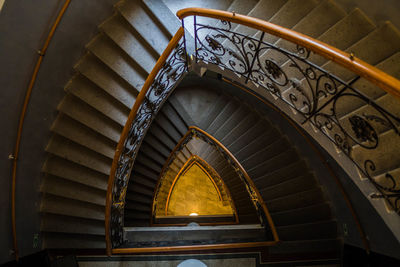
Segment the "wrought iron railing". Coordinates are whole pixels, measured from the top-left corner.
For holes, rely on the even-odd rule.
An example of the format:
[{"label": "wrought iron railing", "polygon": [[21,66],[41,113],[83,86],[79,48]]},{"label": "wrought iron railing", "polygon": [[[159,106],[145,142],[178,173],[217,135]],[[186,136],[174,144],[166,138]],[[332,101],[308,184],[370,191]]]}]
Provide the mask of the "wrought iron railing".
[{"label": "wrought iron railing", "polygon": [[108,185],[106,204],[106,235],[107,253],[111,255],[111,249],[121,246],[123,242],[123,217],[124,213],[125,197],[130,176],[136,156],[147,130],[158,111],[173,89],[179,82],[187,71],[187,67],[186,54],[182,37],[184,32],[182,27],[177,32],[160,58],[157,62],[152,72],[147,79],[131,111],[126,124],[121,135],[114,158],[110,174]]},{"label": "wrought iron railing", "polygon": [[372,197],[385,198],[395,211],[400,213],[400,197],[399,178],[395,179],[389,171],[385,173],[386,180],[377,181],[374,177],[380,173],[374,173],[377,167],[373,159],[368,158],[360,160],[354,154],[367,153],[361,150],[378,150],[382,144],[380,136],[386,132],[393,131],[400,138],[400,118],[380,105],[373,99],[355,88],[353,84],[360,79],[360,76],[353,77],[350,81],[346,81],[318,66],[310,60],[312,54],[309,49],[293,44],[293,50],[284,49],[262,40],[266,37],[263,32],[259,38],[254,38],[234,31],[232,23],[228,21],[223,21],[216,27],[199,23],[194,18],[195,52],[196,63],[203,62],[215,65],[245,78],[244,85],[251,82],[257,86],[259,91],[268,92],[288,106],[302,117],[301,124],[310,124],[324,135],[342,152],[353,161],[360,171],[380,192]]},{"label": "wrought iron railing", "polygon": [[[380,105],[380,99],[385,96],[383,91],[375,92],[373,96],[357,89],[356,84],[360,79],[364,79],[396,97],[400,97],[400,81],[355,57],[312,38],[264,21],[233,13],[209,9],[191,8],[178,11],[177,16],[183,21],[185,17],[193,16],[194,26],[194,37],[179,42],[183,34],[183,27],[178,31],[150,76],[136,101],[126,124],[116,151],[110,177],[107,195],[106,216],[106,228],[107,250],[111,255],[111,248],[116,248],[122,244],[123,211],[126,190],[133,164],[140,145],[149,126],[162,104],[188,69],[189,65],[209,68],[224,75],[228,73],[235,74],[237,81],[249,88],[253,93],[272,103],[304,128],[309,127],[318,131],[317,135],[325,137],[356,166],[360,174],[368,179],[378,192],[374,197],[384,198],[396,212],[400,214],[400,188],[399,177],[394,177],[390,170],[378,167],[375,159],[358,155],[371,155],[372,150],[378,158],[388,141],[381,138],[389,133],[400,140],[400,115],[390,111],[387,106]],[[317,62],[325,62],[332,62],[345,68],[345,74],[342,69],[334,68],[340,75],[326,67],[322,68]],[[209,23],[196,22],[197,16],[209,18]],[[267,40],[274,40],[282,38],[279,46]],[[194,61],[188,62],[188,52],[193,53]],[[189,52],[188,47],[194,47],[194,51]],[[385,179],[376,179],[380,174]]]}]

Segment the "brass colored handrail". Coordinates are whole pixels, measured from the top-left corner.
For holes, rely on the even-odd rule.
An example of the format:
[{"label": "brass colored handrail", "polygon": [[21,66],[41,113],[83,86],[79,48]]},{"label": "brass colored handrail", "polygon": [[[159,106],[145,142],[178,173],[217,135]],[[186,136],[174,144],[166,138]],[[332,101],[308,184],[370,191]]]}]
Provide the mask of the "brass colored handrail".
[{"label": "brass colored handrail", "polygon": [[17,240],[16,217],[16,181],[19,153],[22,134],[24,121],[26,113],[30,99],[31,94],[36,81],[39,70],[45,54],[57,28],[71,1],[72,0],[66,0],[58,14],[58,15],[52,26],[50,31],[41,50],[38,51],[38,58],[26,92],[19,120],[17,134],[16,142],[14,148],[14,153],[8,157],[13,160],[12,173],[11,203],[12,232],[14,252],[16,261],[20,260],[19,259],[19,253]]},{"label": "brass colored handrail", "polygon": [[115,175],[117,168],[119,159],[123,150],[124,150],[124,145],[128,135],[131,126],[134,120],[141,105],[145,99],[147,93],[154,81],[157,75],[167,60],[169,56],[177,45],[183,36],[184,35],[184,31],[183,27],[180,27],[168,44],[149,75],[146,80],[140,92],[137,97],[126,122],[122,132],[116,149],[111,168],[108,184],[106,199],[105,222],[106,248],[107,255],[111,255],[112,251],[110,233],[110,220],[112,199],[112,195],[113,187],[115,179]]},{"label": "brass colored handrail", "polygon": [[146,253],[172,252],[190,251],[203,250],[229,249],[243,248],[260,247],[266,247],[275,245],[278,242],[274,241],[266,241],[264,242],[255,242],[239,243],[219,244],[199,245],[177,246],[152,247],[125,248],[120,248],[112,249],[112,254],[125,254]]},{"label": "brass colored handrail", "polygon": [[178,11],[177,15],[181,20],[189,16],[196,16],[207,17],[232,22],[247,26],[284,39],[310,50],[350,70],[374,84],[399,99],[400,99],[400,81],[392,76],[365,62],[357,58],[352,54],[347,53],[327,44],[308,36],[260,19],[255,18],[230,12],[203,8],[186,8]]},{"label": "brass colored handrail", "polygon": [[226,154],[230,157],[230,159],[234,161],[235,165],[237,165],[242,173],[244,174],[244,177],[248,183],[252,188],[255,192],[257,196],[261,203],[260,203],[262,207],[267,218],[268,224],[270,225],[274,240],[277,244],[279,242],[279,238],[273,221],[271,216],[265,203],[262,199],[262,197],[254,183],[244,168],[232,153],[220,142],[208,133],[205,131],[195,126],[190,126],[188,130],[192,129],[199,132],[204,135],[211,140],[221,148],[223,149]]}]

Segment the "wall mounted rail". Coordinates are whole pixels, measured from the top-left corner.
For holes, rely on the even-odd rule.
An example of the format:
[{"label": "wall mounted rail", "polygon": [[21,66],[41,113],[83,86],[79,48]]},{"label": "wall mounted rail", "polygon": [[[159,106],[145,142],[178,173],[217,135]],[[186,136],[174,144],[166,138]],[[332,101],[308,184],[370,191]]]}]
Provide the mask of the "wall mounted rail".
[{"label": "wall mounted rail", "polygon": [[13,154],[9,155],[9,159],[13,161],[12,168],[12,177],[11,200],[11,208],[12,230],[13,239],[14,255],[17,262],[19,259],[19,252],[17,240],[16,213],[16,184],[18,163],[22,134],[25,118],[29,103],[32,91],[34,86],[44,57],[57,28],[69,5],[72,0],[66,0],[63,5],[56,18],[48,34],[42,47],[38,52],[38,58],[25,94],[25,96],[19,119],[16,141],[14,146],[14,150]]}]

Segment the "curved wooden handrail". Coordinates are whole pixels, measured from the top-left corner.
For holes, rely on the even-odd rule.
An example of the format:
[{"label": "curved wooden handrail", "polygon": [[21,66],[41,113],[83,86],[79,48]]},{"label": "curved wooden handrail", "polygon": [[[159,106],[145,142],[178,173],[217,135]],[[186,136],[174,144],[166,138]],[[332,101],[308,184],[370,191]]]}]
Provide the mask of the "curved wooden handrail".
[{"label": "curved wooden handrail", "polygon": [[397,79],[373,66],[347,53],[327,44],[308,36],[260,19],[255,18],[230,12],[212,9],[200,8],[186,8],[178,11],[177,16],[181,19],[190,16],[197,16],[206,17],[233,22],[253,28],[271,34],[299,45],[316,53],[350,70],[386,91],[400,100],[400,81]]},{"label": "curved wooden handrail", "polygon": [[134,120],[141,105],[144,100],[147,93],[154,81],[157,75],[164,65],[168,58],[183,36],[184,34],[184,30],[181,26],[170,41],[160,57],[157,61],[151,72],[147,78],[140,92],[137,97],[126,122],[122,132],[116,149],[111,168],[109,177],[108,184],[106,199],[105,222],[106,249],[107,255],[111,255],[112,249],[111,245],[110,230],[110,220],[112,199],[112,195],[113,187],[115,179],[115,174],[118,164],[119,159],[124,148],[124,145],[128,135],[131,126]]},{"label": "curved wooden handrail", "polygon": [[21,141],[24,122],[26,113],[30,99],[31,94],[37,78],[43,59],[56,30],[69,5],[72,0],[66,0],[58,14],[44,43],[41,50],[38,51],[38,58],[31,77],[28,87],[26,91],[24,100],[19,119],[18,127],[17,131],[17,135],[13,154],[8,157],[13,160],[12,169],[11,208],[12,231],[14,252],[16,261],[20,260],[19,259],[19,253],[17,240],[16,217],[16,181],[18,162]]},{"label": "curved wooden handrail", "polygon": [[258,199],[261,200],[260,203],[263,209],[267,219],[269,226],[270,224],[272,234],[274,239],[274,241],[279,242],[279,238],[274,224],[271,216],[265,203],[262,199],[263,199],[256,186],[246,171],[240,163],[232,153],[220,142],[208,133],[205,131],[195,126],[191,126],[190,125],[189,130],[194,129],[194,130],[199,132],[206,136],[221,148],[224,150],[224,151],[239,168],[242,173],[243,173],[244,177],[248,183],[252,188],[256,194]]}]

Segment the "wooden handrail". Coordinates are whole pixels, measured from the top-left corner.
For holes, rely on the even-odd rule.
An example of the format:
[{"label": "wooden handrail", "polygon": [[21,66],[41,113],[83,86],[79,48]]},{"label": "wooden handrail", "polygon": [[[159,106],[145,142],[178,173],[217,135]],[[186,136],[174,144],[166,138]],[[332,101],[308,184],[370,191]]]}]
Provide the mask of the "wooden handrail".
[{"label": "wooden handrail", "polygon": [[193,129],[199,132],[206,136],[221,148],[223,149],[226,154],[230,157],[239,168],[242,173],[243,173],[246,180],[256,194],[258,199],[259,200],[262,207],[267,218],[268,224],[270,225],[272,234],[273,234],[274,241],[279,242],[279,238],[274,224],[271,216],[265,203],[262,199],[262,197],[254,183],[246,171],[240,163],[232,153],[220,142],[208,133],[205,131],[195,126],[190,126],[188,130]]},{"label": "wooden handrail", "polygon": [[106,198],[105,223],[106,249],[107,255],[111,255],[112,250],[110,234],[110,220],[112,200],[112,194],[116,171],[121,154],[124,149],[124,145],[133,122],[141,105],[145,98],[147,93],[154,81],[157,75],[167,60],[169,56],[177,45],[183,36],[184,34],[184,30],[181,26],[170,41],[147,78],[140,92],[137,97],[126,122],[122,132],[116,149],[111,168],[108,182],[108,186]]},{"label": "wooden handrail", "polygon": [[19,153],[24,121],[26,113],[30,99],[31,94],[37,78],[44,56],[47,50],[57,28],[71,1],[72,0],[66,0],[58,14],[44,43],[41,50],[38,51],[38,58],[32,75],[27,89],[25,95],[24,102],[22,107],[18,125],[16,142],[14,148],[14,153],[8,157],[13,160],[12,171],[12,177],[11,200],[11,211],[12,227],[13,243],[15,258],[17,262],[19,259],[19,253],[17,240],[16,217],[16,181]]},{"label": "wooden handrail", "polygon": [[178,11],[177,15],[181,20],[189,16],[197,16],[206,17],[233,22],[253,28],[289,41],[312,51],[350,70],[374,84],[399,99],[400,99],[400,81],[397,79],[373,66],[347,53],[327,44],[303,34],[291,30],[271,23],[263,20],[251,17],[230,12],[203,8],[186,8]]},{"label": "wooden handrail", "polygon": [[230,249],[242,248],[259,247],[266,247],[275,245],[278,242],[274,241],[266,241],[264,242],[257,242],[235,243],[219,244],[199,245],[177,246],[152,247],[125,248],[120,248],[112,249],[112,254],[125,254],[146,253],[170,252],[188,251],[205,250]]}]

